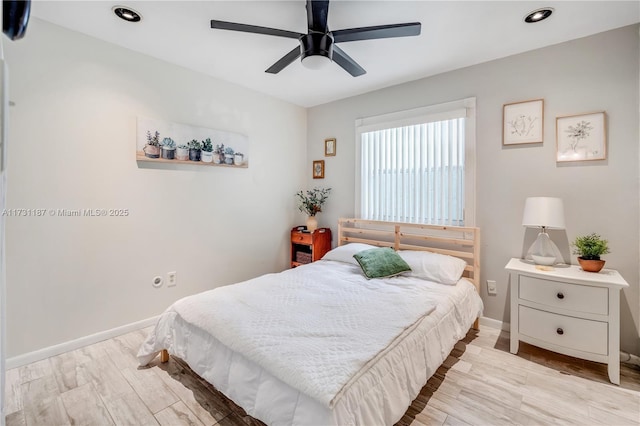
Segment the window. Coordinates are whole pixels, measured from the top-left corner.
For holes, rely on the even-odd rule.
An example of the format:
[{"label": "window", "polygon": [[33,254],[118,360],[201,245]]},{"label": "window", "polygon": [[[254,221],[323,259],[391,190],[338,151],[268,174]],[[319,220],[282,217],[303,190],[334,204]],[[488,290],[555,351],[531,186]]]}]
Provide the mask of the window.
[{"label": "window", "polygon": [[356,123],[357,137],[356,211],[358,216],[364,219],[442,225],[470,226],[474,225],[475,184],[475,97],[464,100],[407,111],[362,119]]}]

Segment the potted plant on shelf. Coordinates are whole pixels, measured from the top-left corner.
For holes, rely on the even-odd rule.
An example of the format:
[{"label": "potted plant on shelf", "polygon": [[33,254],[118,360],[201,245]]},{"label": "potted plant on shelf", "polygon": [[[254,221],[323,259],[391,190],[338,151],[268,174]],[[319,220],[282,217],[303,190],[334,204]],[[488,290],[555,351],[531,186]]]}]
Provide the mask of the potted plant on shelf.
[{"label": "potted plant on shelf", "polygon": [[225,163],[225,164],[233,165],[234,155],[234,151],[231,147],[227,147],[224,149]]},{"label": "potted plant on shelf", "polygon": [[216,145],[216,147],[213,152],[213,162],[216,164],[222,164],[224,161],[224,144],[219,144],[221,145]]},{"label": "potted plant on shelf", "polygon": [[176,159],[179,160],[185,161],[189,160],[189,146],[186,144],[182,144],[177,146],[176,153]]},{"label": "potted plant on shelf", "polygon": [[188,143],[189,151],[189,160],[194,161],[200,161],[201,149],[201,143],[194,139]]},{"label": "potted plant on shelf", "polygon": [[201,161],[207,163],[211,163],[213,158],[213,147],[212,142],[210,138],[206,138],[202,143]]},{"label": "potted plant on shelf", "polygon": [[176,145],[174,140],[168,137],[163,139],[162,144],[162,158],[169,159],[174,159],[175,157],[175,153]]},{"label": "potted plant on shelf", "polygon": [[315,216],[322,211],[322,207],[328,198],[331,188],[315,188],[306,192],[300,191],[295,195],[298,199],[298,206],[299,210],[308,215],[307,224],[307,230],[311,232],[315,231],[317,228],[317,220]]},{"label": "potted plant on shelf", "polygon": [[235,165],[242,165],[244,161],[244,154],[240,152],[235,152],[234,157],[234,161]]},{"label": "potted plant on shelf", "polygon": [[573,253],[578,255],[578,261],[583,270],[589,272],[599,272],[604,267],[605,261],[600,259],[600,256],[604,254],[610,253],[607,240],[603,239],[596,232],[585,236],[579,236],[573,241],[572,245],[574,249]]},{"label": "potted plant on shelf", "polygon": [[150,131],[147,131],[147,144],[144,146],[143,151],[146,157],[151,158],[160,158],[160,153],[159,132],[156,130],[153,136]]}]

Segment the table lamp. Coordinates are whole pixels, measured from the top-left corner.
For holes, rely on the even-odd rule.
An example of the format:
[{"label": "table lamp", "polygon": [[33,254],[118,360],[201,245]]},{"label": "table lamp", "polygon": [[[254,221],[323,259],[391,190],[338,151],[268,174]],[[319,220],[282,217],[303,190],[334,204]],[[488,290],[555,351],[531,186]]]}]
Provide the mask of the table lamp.
[{"label": "table lamp", "polygon": [[529,249],[525,258],[532,260],[535,264],[542,265],[553,265],[564,261],[561,253],[557,246],[550,238],[546,231],[548,229],[565,229],[564,210],[562,199],[550,197],[530,197],[526,199],[522,224],[526,227],[542,228],[535,241]]}]

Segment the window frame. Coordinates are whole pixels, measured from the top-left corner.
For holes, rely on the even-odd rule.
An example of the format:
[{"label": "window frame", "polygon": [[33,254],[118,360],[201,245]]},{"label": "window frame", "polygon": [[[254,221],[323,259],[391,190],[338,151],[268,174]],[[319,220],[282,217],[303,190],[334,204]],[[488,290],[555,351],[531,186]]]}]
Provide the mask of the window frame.
[{"label": "window frame", "polygon": [[355,169],[355,217],[362,218],[361,203],[361,157],[362,133],[393,128],[445,120],[452,118],[465,116],[465,138],[464,209],[463,214],[464,226],[475,226],[476,220],[476,97],[470,97],[464,99],[375,116],[360,118],[355,121],[355,138],[356,142]]}]

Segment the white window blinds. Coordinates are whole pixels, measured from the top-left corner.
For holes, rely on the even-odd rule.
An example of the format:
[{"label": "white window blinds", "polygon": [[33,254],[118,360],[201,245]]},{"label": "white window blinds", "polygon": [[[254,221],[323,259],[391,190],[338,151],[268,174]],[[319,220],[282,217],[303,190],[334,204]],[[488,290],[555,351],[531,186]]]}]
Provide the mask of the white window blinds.
[{"label": "white window blinds", "polygon": [[465,201],[466,179],[469,175],[465,169],[468,125],[467,108],[445,109],[425,115],[422,110],[417,110],[408,117],[397,117],[391,122],[378,118],[361,120],[358,128],[359,144],[359,186],[356,190],[359,201],[359,216],[365,219],[402,222],[461,226],[465,224]]}]

